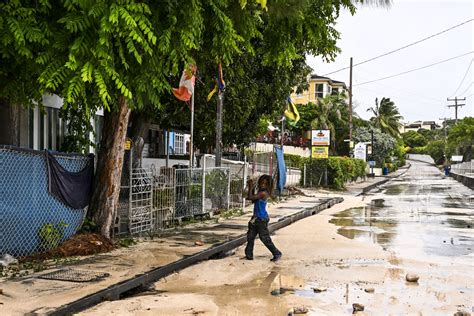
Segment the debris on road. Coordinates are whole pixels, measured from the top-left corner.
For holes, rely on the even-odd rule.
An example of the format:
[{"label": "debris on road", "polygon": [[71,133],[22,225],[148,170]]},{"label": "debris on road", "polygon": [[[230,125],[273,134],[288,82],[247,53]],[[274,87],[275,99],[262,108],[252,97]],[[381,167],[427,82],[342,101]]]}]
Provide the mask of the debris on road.
[{"label": "debris on road", "polygon": [[464,311],[460,311],[456,312],[453,316],[471,316],[471,313]]},{"label": "debris on road", "polygon": [[198,246],[202,246],[205,244],[201,241],[195,241],[195,245]]},{"label": "debris on road", "polygon": [[360,311],[364,311],[365,307],[364,305],[358,303],[354,303],[352,304],[353,308],[353,314]]},{"label": "debris on road", "polygon": [[4,267],[8,267],[9,265],[18,263],[18,260],[12,256],[8,254],[4,254],[4,255],[0,257],[0,265]]},{"label": "debris on road", "polygon": [[415,283],[418,282],[419,278],[420,277],[416,274],[412,273],[407,273],[406,276],[406,281],[409,282]]},{"label": "debris on road", "polygon": [[288,314],[290,315],[297,314],[304,314],[308,313],[308,308],[304,306],[295,306],[297,307],[293,307]]},{"label": "debris on road", "polygon": [[367,288],[363,290],[367,293],[374,293],[375,291],[375,289],[373,288]]},{"label": "debris on road", "polygon": [[321,287],[317,287],[319,288],[313,288],[313,290],[315,293],[319,293],[327,291],[327,288]]}]

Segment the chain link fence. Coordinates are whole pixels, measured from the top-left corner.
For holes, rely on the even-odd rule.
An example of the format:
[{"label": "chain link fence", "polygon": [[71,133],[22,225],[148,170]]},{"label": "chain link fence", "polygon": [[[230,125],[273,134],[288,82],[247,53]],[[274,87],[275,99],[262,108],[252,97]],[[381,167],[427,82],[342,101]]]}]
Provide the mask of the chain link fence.
[{"label": "chain link fence", "polygon": [[[48,178],[46,157],[44,152],[5,146],[0,146],[0,255],[7,254],[14,256],[25,256],[48,250],[55,247],[73,235],[81,225],[86,214],[86,209],[71,209],[48,193]],[[87,165],[89,158],[82,155],[74,154],[54,153],[55,157],[62,167],[71,172],[77,172],[81,170]]]}]

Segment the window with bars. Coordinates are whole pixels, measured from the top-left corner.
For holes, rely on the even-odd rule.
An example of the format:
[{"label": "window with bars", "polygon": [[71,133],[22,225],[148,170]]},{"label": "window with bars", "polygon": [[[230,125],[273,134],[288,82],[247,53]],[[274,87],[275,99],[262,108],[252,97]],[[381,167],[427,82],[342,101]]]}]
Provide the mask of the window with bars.
[{"label": "window with bars", "polygon": [[184,138],[184,134],[176,133],[175,136],[175,154],[185,154],[185,147]]}]

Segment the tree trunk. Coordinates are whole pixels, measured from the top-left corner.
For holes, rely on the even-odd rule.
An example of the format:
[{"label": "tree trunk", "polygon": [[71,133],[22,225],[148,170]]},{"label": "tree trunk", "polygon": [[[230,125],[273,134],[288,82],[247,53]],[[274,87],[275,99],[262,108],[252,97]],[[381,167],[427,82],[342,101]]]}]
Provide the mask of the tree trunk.
[{"label": "tree trunk", "polygon": [[100,151],[98,156],[95,179],[94,180],[94,190],[90,205],[89,213],[93,215],[94,221],[98,224],[101,234],[110,239],[113,235],[113,227],[116,216],[117,207],[120,190],[124,153],[124,145],[130,113],[125,97],[120,96],[118,100],[118,110],[111,112],[105,112]]},{"label": "tree trunk", "polygon": [[133,168],[141,167],[140,164],[142,156],[143,147],[143,143],[139,146],[135,146],[140,143],[139,139],[145,140],[151,123],[151,118],[150,114],[145,111],[133,111],[130,118],[131,126],[129,136],[131,138],[134,145],[133,156]]}]

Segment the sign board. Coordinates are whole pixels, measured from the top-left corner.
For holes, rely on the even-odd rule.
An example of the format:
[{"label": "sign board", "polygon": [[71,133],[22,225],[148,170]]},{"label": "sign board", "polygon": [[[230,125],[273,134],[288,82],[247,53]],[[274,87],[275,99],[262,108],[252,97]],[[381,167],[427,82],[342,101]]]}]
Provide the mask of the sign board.
[{"label": "sign board", "polygon": [[328,130],[312,130],[311,135],[311,142],[312,146],[329,146],[330,144],[330,131]]},{"label": "sign board", "polygon": [[327,159],[329,155],[328,156],[329,151],[327,150],[330,149],[326,146],[315,146],[313,147],[312,148],[312,158],[319,159]]},{"label": "sign board", "polygon": [[463,156],[461,155],[454,155],[451,157],[451,161],[456,162],[462,162],[463,158]]},{"label": "sign board", "polygon": [[373,145],[369,144],[365,146],[367,146],[367,153],[368,155],[372,155],[372,146]]},{"label": "sign board", "polygon": [[375,167],[376,163],[375,161],[370,161],[368,162],[370,167]]},{"label": "sign board", "polygon": [[359,159],[366,161],[366,145],[362,143],[357,143],[354,148],[354,158]]}]

